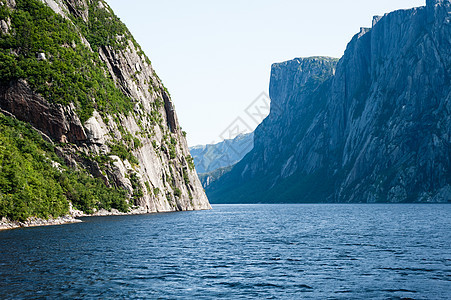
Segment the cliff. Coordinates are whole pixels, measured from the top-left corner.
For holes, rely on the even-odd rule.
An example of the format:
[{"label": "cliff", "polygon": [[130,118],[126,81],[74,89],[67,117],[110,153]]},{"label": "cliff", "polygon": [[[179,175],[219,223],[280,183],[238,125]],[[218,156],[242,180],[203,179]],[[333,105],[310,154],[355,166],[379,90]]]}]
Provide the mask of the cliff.
[{"label": "cliff", "polygon": [[[183,132],[180,127],[171,97],[152,67],[151,63],[129,32],[103,0],[0,0],[1,43],[0,62],[0,107],[3,112],[31,125],[45,137],[65,166],[71,170],[86,171],[91,177],[100,179],[107,188],[124,191],[130,208],[140,212],[160,212],[205,209],[211,208],[196,173]],[[103,205],[94,203],[84,211],[98,211]]]},{"label": "cliff", "polygon": [[451,201],[451,155],[450,151],[451,123],[450,83],[451,59],[451,6],[449,0],[428,1],[425,7],[396,11],[374,19],[372,28],[361,28],[348,45],[343,57],[338,61],[328,58],[305,58],[272,65],[270,87],[271,113],[255,131],[254,149],[230,171],[209,187],[207,193],[212,202],[445,202]]}]

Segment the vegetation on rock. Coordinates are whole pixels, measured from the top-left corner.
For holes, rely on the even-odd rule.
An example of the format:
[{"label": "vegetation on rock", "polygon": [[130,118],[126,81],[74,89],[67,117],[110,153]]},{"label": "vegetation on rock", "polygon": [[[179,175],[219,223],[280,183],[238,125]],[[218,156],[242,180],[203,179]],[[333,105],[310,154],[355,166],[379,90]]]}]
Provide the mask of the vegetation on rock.
[{"label": "vegetation on rock", "polygon": [[6,116],[0,113],[0,217],[6,217],[12,220],[25,220],[29,217],[38,217],[42,218],[57,217],[65,215],[69,212],[69,199],[75,207],[87,213],[92,213],[94,209],[117,209],[121,211],[127,211],[129,207],[126,201],[125,191],[106,186],[102,180],[94,178],[84,170],[75,170],[68,167],[55,153],[55,146],[44,140],[40,134],[29,125]]},{"label": "vegetation on rock", "polygon": [[[12,28],[9,34],[2,35],[0,41],[0,82],[7,82],[21,78],[27,80],[33,88],[51,102],[66,105],[73,102],[77,109],[77,113],[83,122],[90,118],[95,108],[102,113],[126,113],[132,110],[133,106],[132,100],[126,96],[116,87],[112,78],[105,70],[104,64],[100,60],[98,55],[82,42],[79,31],[72,22],[63,18],[38,0],[16,0],[17,6],[13,11],[3,3],[0,10],[0,19],[10,18]],[[111,26],[106,26],[100,31],[98,22],[93,21],[82,27],[93,43],[94,49],[109,41],[108,37],[124,30],[125,25],[113,22]],[[44,53],[46,59],[37,59],[38,53]],[[100,8],[98,14],[102,15]]]},{"label": "vegetation on rock", "polygon": [[[188,172],[182,179],[179,164],[185,164],[184,153],[184,143],[179,143],[182,134],[175,130],[178,126],[172,107],[169,93],[151,67],[150,62],[125,26],[113,12],[104,0],[65,0],[52,5],[45,1],[33,0],[17,0],[13,3],[5,0],[0,0],[0,19],[2,26],[0,33],[0,85],[2,93],[0,100],[2,109],[23,121],[32,123],[35,129],[10,117],[1,116],[0,149],[0,218],[5,217],[11,220],[24,220],[30,217],[48,218],[68,214],[70,203],[76,208],[90,214],[98,209],[129,211],[129,206],[138,205],[148,210],[144,203],[163,197],[170,188],[169,206],[158,200],[155,210],[181,210],[194,204],[186,202],[186,198],[192,199],[195,190],[175,190],[177,181],[188,183],[191,176]],[[28,103],[20,102],[22,90],[11,96],[10,92],[19,80],[32,88],[31,94],[40,94],[39,99],[49,107],[49,114],[36,113],[36,121],[31,120],[21,109],[22,104],[28,108]],[[140,164],[152,161],[153,155],[161,161],[155,163],[164,170],[164,163],[175,164],[177,173],[171,168],[163,182],[147,171],[143,171]],[[39,135],[41,131],[60,145],[47,142]],[[193,160],[187,157],[190,170],[194,170]],[[201,193],[202,202],[208,202],[205,195]]]}]

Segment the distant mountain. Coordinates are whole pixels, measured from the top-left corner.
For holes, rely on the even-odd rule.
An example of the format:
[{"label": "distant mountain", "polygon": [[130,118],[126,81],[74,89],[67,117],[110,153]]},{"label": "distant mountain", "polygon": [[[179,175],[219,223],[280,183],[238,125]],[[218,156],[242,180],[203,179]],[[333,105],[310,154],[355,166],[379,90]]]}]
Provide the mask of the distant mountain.
[{"label": "distant mountain", "polygon": [[195,146],[190,148],[190,153],[193,158],[196,169],[199,174],[208,173],[216,170],[220,168],[228,167],[233,165],[242,159],[253,147],[253,143],[254,133],[247,133],[245,134],[241,134],[233,139],[225,140],[216,144],[201,145]]},{"label": "distant mountain", "polygon": [[287,202],[451,202],[451,6],[449,0],[428,0],[425,7],[396,11],[381,17],[374,17],[372,28],[361,28],[348,45],[343,57],[339,60],[324,57],[302,58],[272,65],[270,88],[271,112],[255,131],[254,148],[226,174],[207,187],[207,194],[212,203]]}]

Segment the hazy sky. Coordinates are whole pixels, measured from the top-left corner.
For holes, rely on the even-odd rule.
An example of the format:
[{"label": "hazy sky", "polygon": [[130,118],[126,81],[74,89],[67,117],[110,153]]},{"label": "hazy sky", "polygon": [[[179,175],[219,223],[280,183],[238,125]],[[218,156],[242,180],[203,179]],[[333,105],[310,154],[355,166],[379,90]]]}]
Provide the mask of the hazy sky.
[{"label": "hazy sky", "polygon": [[341,57],[350,39],[363,27],[371,27],[372,17],[398,9],[425,5],[425,0],[317,0],[228,0],[221,1],[193,0],[189,1],[173,0],[106,0],[115,12],[128,27],[151,60],[156,71],[170,92],[182,127],[186,131],[190,146],[217,142],[227,136],[223,133],[233,124],[239,124],[240,130],[244,128],[255,128],[261,117],[251,118],[245,111],[258,98],[260,102],[265,101],[260,95],[268,92],[271,64],[292,59],[296,57],[321,56]]}]

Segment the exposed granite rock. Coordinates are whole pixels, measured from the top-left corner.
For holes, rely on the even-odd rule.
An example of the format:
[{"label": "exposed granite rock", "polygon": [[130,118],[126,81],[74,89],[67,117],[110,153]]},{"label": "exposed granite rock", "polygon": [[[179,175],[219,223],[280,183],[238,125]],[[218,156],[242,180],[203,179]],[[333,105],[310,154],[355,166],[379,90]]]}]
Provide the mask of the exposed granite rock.
[{"label": "exposed granite rock", "polygon": [[46,56],[45,53],[37,53],[37,60],[39,61],[46,60]]},{"label": "exposed granite rock", "polygon": [[397,11],[374,19],[372,29],[361,29],[348,45],[344,55],[337,64],[329,58],[297,59],[273,66],[270,85],[271,113],[255,132],[255,145],[253,150],[227,174],[207,188],[211,202],[451,202],[451,21],[450,0],[427,1],[426,7]]},{"label": "exposed granite rock", "polygon": [[131,164],[127,162],[129,161],[123,161],[117,156],[109,156],[113,159],[112,176],[116,185],[117,186],[121,187],[126,190],[131,194],[133,193],[133,189],[132,184],[130,180],[127,175],[128,175],[128,172],[132,170]]},{"label": "exposed granite rock", "polygon": [[2,34],[8,34],[8,33],[10,29],[10,20],[8,19],[6,20],[0,20],[0,30]]},{"label": "exposed granite rock", "polygon": [[87,120],[84,124],[85,131],[87,135],[87,137],[93,144],[101,146],[105,146],[106,143],[108,139],[108,128],[97,111],[94,111],[92,117]]},{"label": "exposed granite rock", "polygon": [[16,4],[15,0],[6,0],[6,3],[9,7],[14,8],[15,8]]},{"label": "exposed granite rock", "polygon": [[86,23],[88,20],[89,13],[88,12],[88,4],[83,0],[74,0],[72,1],[65,1],[65,3],[69,12],[77,17],[81,17]]}]

